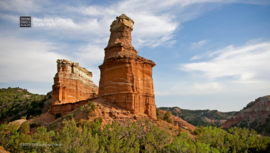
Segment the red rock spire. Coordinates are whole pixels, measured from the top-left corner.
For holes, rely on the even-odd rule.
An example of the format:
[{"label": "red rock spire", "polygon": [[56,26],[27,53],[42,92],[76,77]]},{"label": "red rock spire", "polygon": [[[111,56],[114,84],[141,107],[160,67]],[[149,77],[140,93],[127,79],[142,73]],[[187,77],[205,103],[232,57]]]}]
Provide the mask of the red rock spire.
[{"label": "red rock spire", "polygon": [[101,73],[100,81],[99,86],[99,96],[100,96],[107,101],[111,102],[133,113],[142,113],[147,114],[153,118],[156,118],[156,112],[154,90],[153,86],[152,69],[156,64],[152,61],[144,58],[138,55],[131,43],[131,32],[133,29],[134,21],[125,15],[123,14],[118,17],[112,22],[110,30],[111,32],[110,38],[107,46],[105,49],[105,56],[103,64],[99,66]]}]

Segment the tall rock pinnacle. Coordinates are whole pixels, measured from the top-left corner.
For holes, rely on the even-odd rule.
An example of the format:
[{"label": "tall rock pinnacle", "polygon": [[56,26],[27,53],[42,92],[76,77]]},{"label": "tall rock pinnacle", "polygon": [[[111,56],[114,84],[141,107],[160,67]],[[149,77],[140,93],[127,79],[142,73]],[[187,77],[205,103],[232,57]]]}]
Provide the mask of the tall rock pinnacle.
[{"label": "tall rock pinnacle", "polygon": [[125,15],[123,14],[115,19],[111,25],[110,31],[111,31],[110,39],[107,47],[105,48],[109,48],[115,46],[122,46],[127,49],[134,49],[131,43],[132,38],[131,37],[131,32],[133,29],[134,21]]},{"label": "tall rock pinnacle", "polygon": [[106,48],[105,49],[105,56],[103,64],[99,66],[101,74],[99,85],[99,96],[100,96],[107,101],[115,104],[122,108],[127,110],[133,113],[142,113],[147,114],[153,118],[156,118],[156,111],[154,90],[153,83],[152,73],[152,69],[156,64],[152,61],[144,58],[138,55],[131,43],[131,32],[133,29],[134,21],[125,15],[123,14],[118,17],[112,22],[110,30],[111,32],[110,39]]}]

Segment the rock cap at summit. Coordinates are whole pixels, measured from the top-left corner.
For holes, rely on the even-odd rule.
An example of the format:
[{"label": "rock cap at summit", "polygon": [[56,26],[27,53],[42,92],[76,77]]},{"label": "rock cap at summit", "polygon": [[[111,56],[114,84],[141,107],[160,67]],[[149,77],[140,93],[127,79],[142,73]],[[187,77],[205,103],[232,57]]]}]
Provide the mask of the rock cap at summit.
[{"label": "rock cap at summit", "polygon": [[132,29],[133,30],[134,21],[130,18],[124,14],[123,14],[120,16],[115,18],[117,19],[113,21],[111,25],[110,31],[116,31],[120,29],[121,28],[128,27]]}]

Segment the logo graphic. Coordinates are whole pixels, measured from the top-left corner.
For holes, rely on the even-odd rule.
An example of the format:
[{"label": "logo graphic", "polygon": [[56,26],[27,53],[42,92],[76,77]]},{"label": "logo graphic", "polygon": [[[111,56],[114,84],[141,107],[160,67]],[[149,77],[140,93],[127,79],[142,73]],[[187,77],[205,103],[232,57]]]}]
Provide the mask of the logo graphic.
[{"label": "logo graphic", "polygon": [[31,27],[31,16],[20,16],[20,27]]}]

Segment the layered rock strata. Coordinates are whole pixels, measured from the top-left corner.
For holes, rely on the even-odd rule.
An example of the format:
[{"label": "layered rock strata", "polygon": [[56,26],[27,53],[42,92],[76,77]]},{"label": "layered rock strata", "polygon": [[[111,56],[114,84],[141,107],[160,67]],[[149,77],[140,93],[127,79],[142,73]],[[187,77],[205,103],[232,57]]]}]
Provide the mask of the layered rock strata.
[{"label": "layered rock strata", "polygon": [[[83,101],[79,101],[74,103],[67,103],[59,105],[52,105],[50,111],[51,114],[61,113],[63,115],[68,113],[86,104],[87,104],[88,100],[81,100]],[[96,98],[91,98],[91,100],[92,100]]]},{"label": "layered rock strata", "polygon": [[[245,108],[235,115],[228,118],[222,125],[224,129],[227,129],[244,121],[247,121],[246,126],[249,126],[255,121],[262,124],[266,122],[267,118],[270,118],[270,95],[268,96],[260,97],[256,99],[256,100],[249,103]],[[253,126],[256,127],[257,125],[257,124]]]},{"label": "layered rock strata", "polygon": [[105,49],[105,56],[103,64],[99,66],[101,74],[99,85],[99,96],[100,96],[107,101],[113,103],[122,108],[133,113],[141,113],[146,114],[153,118],[156,118],[156,111],[154,90],[153,83],[152,73],[152,69],[156,64],[152,61],[144,58],[138,55],[131,43],[131,32],[133,29],[134,21],[125,15],[123,14],[115,19],[111,25],[110,29],[111,33],[109,41],[107,46]]},{"label": "layered rock strata", "polygon": [[[80,67],[78,63],[74,63],[70,61],[66,60],[57,60],[57,72],[54,78],[53,92],[52,101],[51,112],[52,112],[56,111],[52,108],[60,108],[58,107],[52,107],[55,105],[60,105],[69,103],[73,103],[95,97],[98,93],[98,87],[93,83],[92,78],[92,72],[90,72],[84,68]],[[56,110],[58,111],[57,112],[62,110]]]}]

